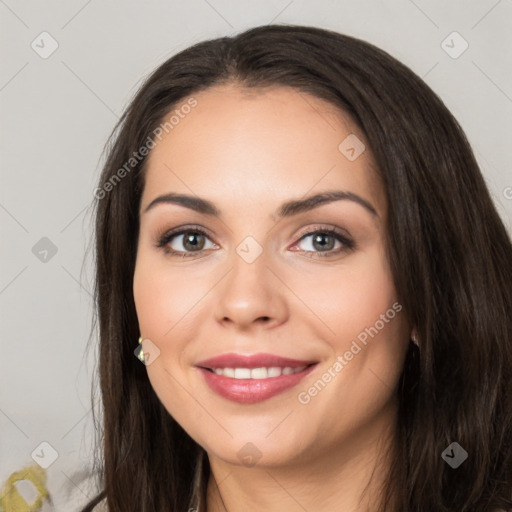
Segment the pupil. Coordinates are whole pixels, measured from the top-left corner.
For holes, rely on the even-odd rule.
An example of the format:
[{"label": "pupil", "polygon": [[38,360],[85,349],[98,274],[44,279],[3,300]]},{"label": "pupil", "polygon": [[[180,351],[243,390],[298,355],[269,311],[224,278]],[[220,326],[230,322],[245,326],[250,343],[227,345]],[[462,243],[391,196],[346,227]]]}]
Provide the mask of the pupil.
[{"label": "pupil", "polygon": [[[315,247],[316,248],[325,249],[327,245],[328,246],[327,249],[332,249],[332,241],[331,244],[327,244],[317,241],[330,237],[330,235],[326,234],[318,234],[320,235],[316,235],[314,239],[313,244]],[[317,242],[319,243],[319,247],[316,247]]]},{"label": "pupil", "polygon": [[201,248],[205,244],[201,244],[196,241],[194,243],[194,238],[195,238],[202,235],[197,234],[189,234],[185,239],[185,245],[186,247],[188,243],[191,246],[186,248],[188,249]]}]

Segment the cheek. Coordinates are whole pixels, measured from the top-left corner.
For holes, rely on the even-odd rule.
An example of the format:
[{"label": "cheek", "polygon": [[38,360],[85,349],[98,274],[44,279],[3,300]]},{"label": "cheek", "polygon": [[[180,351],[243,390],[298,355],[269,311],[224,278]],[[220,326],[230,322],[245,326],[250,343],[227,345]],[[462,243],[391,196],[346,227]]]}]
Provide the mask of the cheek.
[{"label": "cheek", "polygon": [[294,289],[307,305],[311,307],[312,312],[326,327],[326,339],[330,340],[334,349],[338,349],[367,328],[375,324],[392,306],[396,301],[396,293],[391,273],[384,254],[379,246],[375,246],[365,252],[351,258],[347,258],[345,263],[336,268],[319,267],[317,273],[303,274],[300,281]]},{"label": "cheek", "polygon": [[[407,325],[402,312],[402,306],[397,300],[395,286],[385,256],[379,247],[352,262],[339,272],[326,274],[328,279],[316,280],[315,297],[310,294],[311,301],[316,297],[315,312],[329,330],[329,335],[324,338],[332,351],[332,356],[325,364],[323,370],[314,378],[308,379],[300,388],[300,403],[305,405],[303,411],[309,417],[323,418],[323,429],[328,432],[347,432],[352,428],[357,430],[370,421],[391,402],[404,361],[407,335]],[[340,414],[332,414],[333,409]]]},{"label": "cheek", "polygon": [[190,322],[194,305],[203,294],[196,281],[190,281],[183,270],[172,269],[165,259],[142,250],[138,255],[133,284],[134,299],[140,331],[142,336],[151,340],[159,349],[159,354],[152,364],[146,366],[148,377],[155,393],[171,415],[188,409],[184,408],[188,395],[181,390],[186,378],[183,373],[185,351],[189,339],[194,336],[194,327]]},{"label": "cheek", "polygon": [[134,277],[133,293],[137,314],[142,335],[146,337],[153,337],[157,340],[171,339],[176,331],[183,330],[188,318],[193,316],[193,309],[205,295],[205,288],[207,281],[196,275],[191,280],[185,268],[173,267],[162,257],[150,257],[142,254],[137,262]]}]

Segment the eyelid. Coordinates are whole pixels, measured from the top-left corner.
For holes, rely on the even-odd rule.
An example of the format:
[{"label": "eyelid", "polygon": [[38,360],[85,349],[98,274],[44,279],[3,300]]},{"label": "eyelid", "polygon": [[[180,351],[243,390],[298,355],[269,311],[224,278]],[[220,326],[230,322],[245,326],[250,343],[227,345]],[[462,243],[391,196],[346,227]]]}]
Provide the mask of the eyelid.
[{"label": "eyelid", "polygon": [[162,237],[181,234],[185,231],[198,231],[206,233],[211,238],[211,232],[206,228],[200,225],[194,224],[184,224],[186,225],[179,226],[175,228],[167,229],[165,228],[157,232],[156,237],[157,239],[161,239]]},{"label": "eyelid", "polygon": [[336,233],[349,239],[353,239],[349,232],[345,229],[333,224],[323,223],[325,224],[309,225],[297,234],[298,240],[309,234],[312,234],[319,231],[332,231]]}]

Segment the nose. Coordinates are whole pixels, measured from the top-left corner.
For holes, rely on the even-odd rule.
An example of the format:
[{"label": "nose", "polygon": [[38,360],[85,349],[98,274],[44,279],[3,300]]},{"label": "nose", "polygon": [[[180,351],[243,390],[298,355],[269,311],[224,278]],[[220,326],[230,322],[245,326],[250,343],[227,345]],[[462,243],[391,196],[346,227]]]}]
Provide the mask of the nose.
[{"label": "nose", "polygon": [[230,261],[231,265],[227,274],[217,287],[215,299],[215,315],[218,322],[226,324],[231,324],[242,330],[247,330],[254,324],[264,325],[268,328],[284,323],[288,316],[288,310],[286,298],[286,288],[271,267],[271,256],[265,250],[252,262],[239,255],[235,250]]}]

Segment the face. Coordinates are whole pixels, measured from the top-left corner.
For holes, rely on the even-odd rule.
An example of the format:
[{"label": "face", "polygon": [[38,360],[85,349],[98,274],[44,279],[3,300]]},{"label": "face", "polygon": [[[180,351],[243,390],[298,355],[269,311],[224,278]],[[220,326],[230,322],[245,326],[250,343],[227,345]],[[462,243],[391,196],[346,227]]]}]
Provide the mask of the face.
[{"label": "face", "polygon": [[[373,169],[372,155],[363,135],[349,118],[329,103],[285,87],[247,91],[225,84],[194,95],[196,102],[150,150],[140,211],[140,229],[133,291],[144,350],[149,352],[148,379],[164,407],[211,456],[233,464],[283,466],[313,459],[340,449],[345,453],[366,442],[395,421],[396,405],[394,389],[403,366],[409,332],[395,290],[386,255],[386,204],[384,192]],[[303,201],[322,193],[333,193],[330,200]],[[175,197],[192,196],[186,202]]]}]

